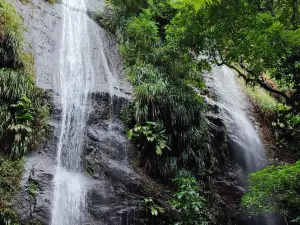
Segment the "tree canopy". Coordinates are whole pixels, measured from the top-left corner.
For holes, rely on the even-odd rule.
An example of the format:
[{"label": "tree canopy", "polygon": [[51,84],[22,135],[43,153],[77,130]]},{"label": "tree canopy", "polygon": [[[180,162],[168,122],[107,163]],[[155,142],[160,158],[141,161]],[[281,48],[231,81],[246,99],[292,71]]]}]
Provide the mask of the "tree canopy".
[{"label": "tree canopy", "polygon": [[[237,71],[238,75],[246,81],[247,85],[258,86],[266,90],[275,105],[268,114],[267,125],[271,127],[278,146],[295,150],[299,153],[298,141],[300,137],[300,16],[299,12],[300,0],[220,0],[214,1],[198,0],[111,0],[110,2],[117,13],[114,23],[109,26],[114,28],[121,45],[120,49],[127,67],[126,71],[135,87],[135,118],[131,119],[135,125],[133,129],[137,145],[142,146],[141,165],[155,172],[168,171],[163,173],[173,176],[176,170],[183,167],[190,170],[197,176],[204,174],[211,168],[216,168],[216,155],[203,145],[209,140],[205,134],[207,127],[201,118],[205,110],[205,104],[192,87],[204,92],[205,88],[202,79],[202,70],[208,70],[211,64],[225,65]],[[244,206],[248,207],[252,213],[276,212],[296,223],[298,213],[295,203],[299,197],[297,182],[299,168],[298,164],[277,167],[273,166],[250,176],[250,192],[244,196]],[[162,139],[167,148],[159,152],[159,158],[155,152],[155,148]],[[148,124],[159,124],[161,133],[159,137],[154,128]],[[158,138],[153,141],[152,135]],[[144,132],[137,132],[138,128]],[[279,192],[283,194],[276,197]]]}]

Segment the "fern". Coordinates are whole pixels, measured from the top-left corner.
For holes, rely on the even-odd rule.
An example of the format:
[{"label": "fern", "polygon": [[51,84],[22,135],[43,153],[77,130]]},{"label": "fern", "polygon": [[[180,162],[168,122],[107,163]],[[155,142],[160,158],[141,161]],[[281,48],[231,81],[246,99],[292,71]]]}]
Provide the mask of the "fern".
[{"label": "fern", "polygon": [[28,150],[33,149],[39,136],[43,135],[46,131],[46,126],[47,108],[41,105],[41,91],[35,85],[30,75],[32,75],[32,68],[33,59],[31,55],[24,52],[23,47],[24,40],[23,33],[24,29],[22,21],[15,9],[8,3],[4,0],[0,0],[0,68],[0,77],[0,147],[1,151],[6,153],[15,158],[22,157]]}]

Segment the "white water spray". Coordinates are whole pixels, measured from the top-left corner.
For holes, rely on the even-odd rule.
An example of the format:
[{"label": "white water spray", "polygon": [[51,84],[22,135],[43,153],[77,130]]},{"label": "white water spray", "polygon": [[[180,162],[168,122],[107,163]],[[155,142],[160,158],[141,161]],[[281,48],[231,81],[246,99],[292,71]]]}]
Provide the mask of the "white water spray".
[{"label": "white water spray", "polygon": [[115,68],[117,60],[112,57],[109,46],[107,44],[108,39],[103,29],[98,26],[95,22],[88,17],[87,10],[84,0],[63,0],[63,24],[60,63],[60,72],[55,79],[56,88],[61,98],[62,112],[62,118],[59,139],[57,147],[57,166],[54,181],[54,195],[51,225],[79,225],[84,224],[86,212],[86,198],[87,192],[86,181],[91,182],[82,173],[83,170],[81,161],[85,138],[86,130],[86,125],[91,107],[90,104],[91,94],[94,92],[107,92],[111,95],[122,95],[118,82],[119,77]]}]

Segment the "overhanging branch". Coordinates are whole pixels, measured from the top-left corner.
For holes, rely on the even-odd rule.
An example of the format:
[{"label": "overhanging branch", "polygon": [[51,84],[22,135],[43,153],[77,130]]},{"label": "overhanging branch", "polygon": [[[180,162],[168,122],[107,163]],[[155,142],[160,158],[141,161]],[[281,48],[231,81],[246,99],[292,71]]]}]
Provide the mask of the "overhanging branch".
[{"label": "overhanging branch", "polygon": [[240,67],[248,73],[246,74],[244,73],[239,69],[235,66],[225,62],[221,57],[221,62],[217,62],[219,61],[214,57],[214,59],[215,63],[219,66],[225,65],[230,68],[234,70],[238,73],[238,76],[243,78],[244,79],[246,83],[252,83],[257,84],[267,91],[273,93],[282,97],[285,99],[286,103],[293,106],[294,105],[293,102],[290,97],[286,94],[269,86],[269,85],[264,82],[264,80],[257,78],[250,78],[246,75],[249,74],[253,75],[253,73],[249,70],[240,62]]}]

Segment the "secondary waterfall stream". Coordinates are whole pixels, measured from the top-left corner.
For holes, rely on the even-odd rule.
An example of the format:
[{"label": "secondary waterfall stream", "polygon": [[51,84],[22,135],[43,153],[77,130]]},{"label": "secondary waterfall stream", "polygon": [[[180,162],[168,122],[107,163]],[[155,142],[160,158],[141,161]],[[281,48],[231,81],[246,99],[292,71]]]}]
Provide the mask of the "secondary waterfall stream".
[{"label": "secondary waterfall stream", "polygon": [[[221,114],[225,123],[230,141],[230,148],[234,158],[239,165],[244,169],[245,173],[241,179],[242,183],[244,183],[250,173],[254,172],[261,169],[267,165],[267,155],[259,137],[258,132],[250,118],[249,114],[247,112],[250,105],[246,95],[237,81],[235,74],[231,69],[225,66],[221,67],[213,67],[212,72],[206,76],[206,80],[207,86],[216,94],[216,101],[221,110]],[[264,217],[262,218],[256,218],[249,221],[248,225],[259,225],[264,224],[271,225],[275,225],[276,223],[273,218]]]},{"label": "secondary waterfall stream", "polygon": [[247,96],[244,94],[236,80],[234,72],[226,66],[222,67],[214,67],[212,71],[210,79],[207,79],[207,83],[216,95],[218,104],[221,109],[221,113],[225,123],[231,142],[231,147],[235,160],[249,173],[259,170],[266,165],[266,156],[264,148],[261,142],[257,131],[249,117],[247,110],[249,107]]}]

